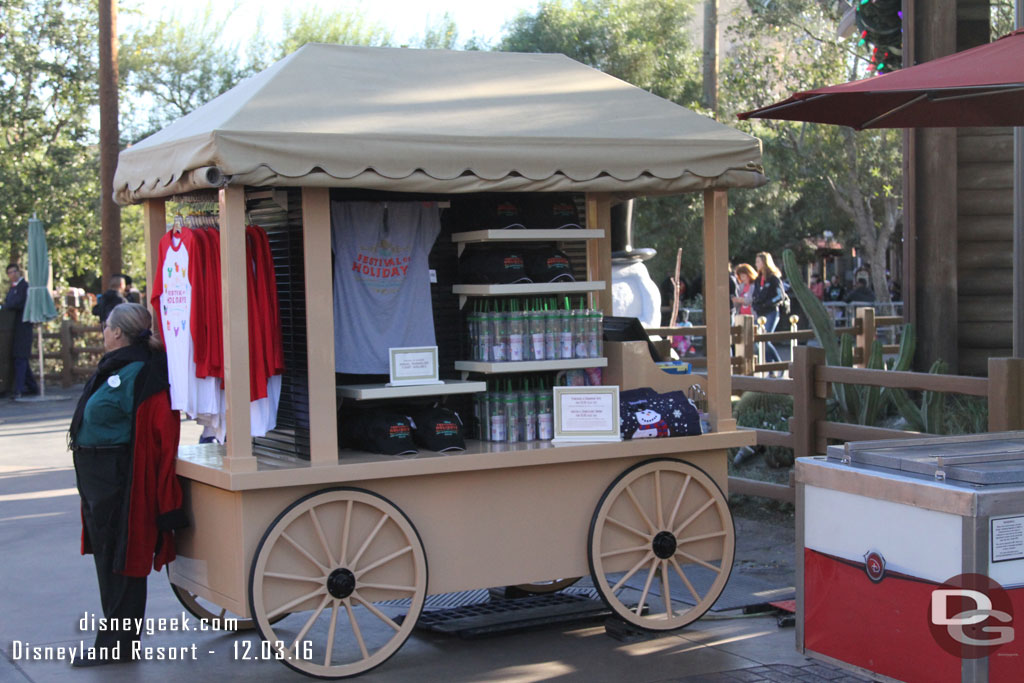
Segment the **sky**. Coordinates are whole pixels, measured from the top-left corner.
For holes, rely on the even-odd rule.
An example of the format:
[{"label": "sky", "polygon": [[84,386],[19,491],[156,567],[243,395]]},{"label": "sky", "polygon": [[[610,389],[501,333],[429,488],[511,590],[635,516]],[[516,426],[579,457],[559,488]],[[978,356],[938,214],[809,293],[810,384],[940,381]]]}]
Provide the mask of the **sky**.
[{"label": "sky", "polygon": [[[446,12],[450,13],[458,28],[457,44],[461,45],[474,35],[484,44],[495,42],[504,24],[512,19],[521,11],[534,11],[537,5],[537,0],[376,0],[372,2],[360,2],[320,0],[237,0],[238,8],[233,14],[226,31],[225,40],[244,45],[257,27],[257,19],[262,12],[264,32],[272,39],[280,36],[273,31],[288,10],[295,12],[317,6],[326,11],[359,9],[369,20],[379,22],[392,30],[395,44],[407,43],[424,34],[427,26],[436,24]],[[137,6],[145,8],[143,13],[133,13],[121,9],[118,21],[120,31],[149,19],[175,15],[185,21],[205,10],[210,0],[142,0]],[[231,8],[232,1],[213,3],[215,16],[221,16]]]}]

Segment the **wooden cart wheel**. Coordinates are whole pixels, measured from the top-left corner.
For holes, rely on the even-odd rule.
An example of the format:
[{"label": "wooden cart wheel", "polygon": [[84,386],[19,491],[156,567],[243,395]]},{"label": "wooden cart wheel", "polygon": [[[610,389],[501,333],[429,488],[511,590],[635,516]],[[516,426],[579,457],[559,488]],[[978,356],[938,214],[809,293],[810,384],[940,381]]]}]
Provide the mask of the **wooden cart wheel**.
[{"label": "wooden cart wheel", "polygon": [[606,490],[593,515],[588,540],[588,558],[594,584],[605,603],[621,618],[643,629],[660,631],[680,628],[696,620],[710,608],[722,592],[731,572],[735,547],[735,530],[725,496],[711,477],[695,465],[672,459],[651,459],[626,470]]},{"label": "wooden cart wheel", "polygon": [[[172,591],[184,608],[192,615],[204,621],[207,625],[214,626],[230,631],[241,631],[253,629],[255,625],[254,620],[237,617],[226,609],[205,601],[197,595],[173,583],[168,576]],[[227,619],[233,619],[234,629],[223,628]]]},{"label": "wooden cart wheel", "polygon": [[[333,488],[307,495],[286,508],[268,528],[256,551],[251,568],[249,595],[251,610],[261,637],[270,645],[274,657],[303,674],[321,678],[342,678],[363,673],[383,663],[404,644],[420,615],[426,597],[427,565],[423,545],[413,524],[394,504],[379,495],[356,488]],[[404,619],[383,602],[410,600]],[[274,626],[273,619],[289,612],[294,616]]]}]

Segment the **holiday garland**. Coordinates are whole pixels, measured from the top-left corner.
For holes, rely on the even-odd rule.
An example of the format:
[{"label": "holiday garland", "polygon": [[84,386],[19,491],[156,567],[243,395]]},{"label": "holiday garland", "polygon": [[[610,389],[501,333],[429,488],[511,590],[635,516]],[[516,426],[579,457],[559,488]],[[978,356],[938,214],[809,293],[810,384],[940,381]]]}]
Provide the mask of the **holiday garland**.
[{"label": "holiday garland", "polygon": [[855,9],[856,23],[860,33],[859,45],[870,45],[872,49],[869,70],[879,74],[902,68],[902,21],[901,0],[854,0],[857,4]]}]

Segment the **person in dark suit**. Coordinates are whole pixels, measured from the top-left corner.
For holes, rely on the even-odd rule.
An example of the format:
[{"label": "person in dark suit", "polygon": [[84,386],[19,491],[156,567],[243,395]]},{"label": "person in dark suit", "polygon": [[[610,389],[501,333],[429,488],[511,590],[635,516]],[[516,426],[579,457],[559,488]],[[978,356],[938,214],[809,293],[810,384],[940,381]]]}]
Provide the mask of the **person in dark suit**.
[{"label": "person in dark suit", "polygon": [[97,303],[92,310],[93,314],[100,318],[101,327],[105,323],[109,314],[116,306],[126,302],[127,285],[125,276],[118,274],[111,277],[108,284],[108,290],[103,293],[99,298]]},{"label": "person in dark suit", "polygon": [[32,323],[23,320],[23,314],[27,299],[28,283],[23,276],[20,266],[14,262],[7,266],[6,273],[11,285],[4,302],[4,308],[13,311],[16,316],[12,345],[12,352],[14,371],[14,381],[10,398],[16,399],[25,394],[38,394],[38,387],[29,369],[28,360],[31,354],[32,336]]}]

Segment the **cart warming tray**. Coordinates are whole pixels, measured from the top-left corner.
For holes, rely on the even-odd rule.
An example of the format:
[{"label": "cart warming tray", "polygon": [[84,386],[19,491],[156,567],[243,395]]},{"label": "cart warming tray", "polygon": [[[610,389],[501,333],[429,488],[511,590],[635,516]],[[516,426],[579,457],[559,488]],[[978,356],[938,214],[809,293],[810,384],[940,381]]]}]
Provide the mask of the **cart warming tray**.
[{"label": "cart warming tray", "polygon": [[869,674],[875,679],[930,683],[1024,681],[1024,535],[1024,431],[976,435],[865,442],[829,447],[827,456],[797,460],[798,619],[797,648],[806,654]]}]

